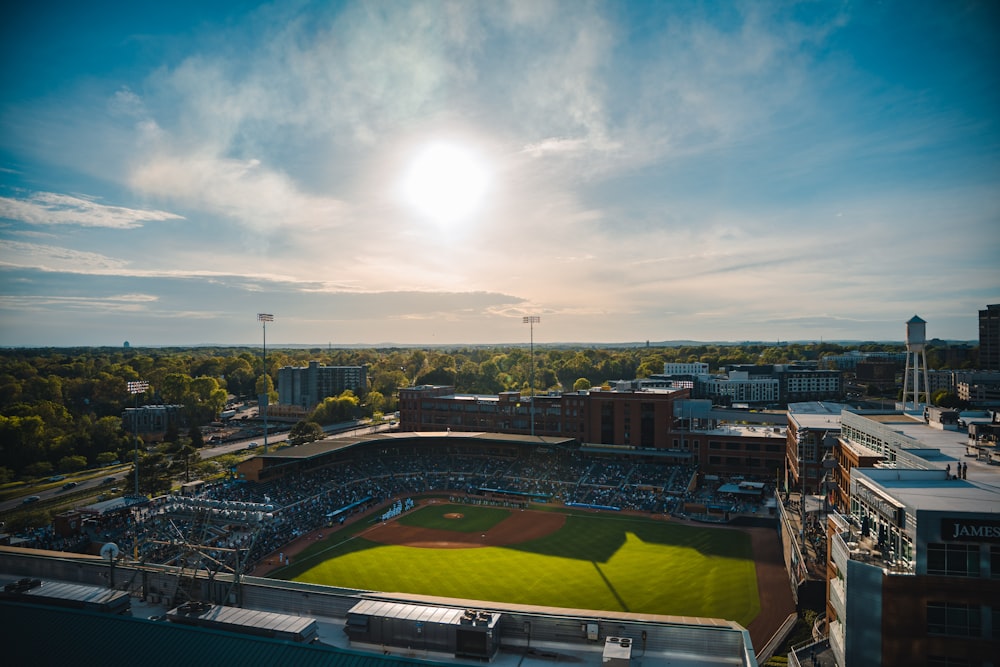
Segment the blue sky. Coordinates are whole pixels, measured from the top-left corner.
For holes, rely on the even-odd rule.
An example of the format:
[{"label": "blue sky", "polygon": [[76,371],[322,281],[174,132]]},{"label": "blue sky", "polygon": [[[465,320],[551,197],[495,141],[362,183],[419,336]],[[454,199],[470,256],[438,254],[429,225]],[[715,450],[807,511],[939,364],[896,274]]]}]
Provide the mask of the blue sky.
[{"label": "blue sky", "polygon": [[814,340],[902,340],[908,318],[921,315],[932,338],[977,339],[977,311],[1000,300],[1000,13],[994,2],[531,2],[36,2],[7,10],[0,37],[0,346],[256,344],[262,337],[257,312],[274,313],[267,344],[523,343],[529,336],[521,317],[538,314],[535,342]]}]

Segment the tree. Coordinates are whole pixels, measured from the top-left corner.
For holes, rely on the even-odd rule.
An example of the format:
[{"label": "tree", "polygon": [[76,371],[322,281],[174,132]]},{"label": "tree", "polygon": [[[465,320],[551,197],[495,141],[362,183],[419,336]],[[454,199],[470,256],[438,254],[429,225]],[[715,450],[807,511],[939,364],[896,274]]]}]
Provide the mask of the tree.
[{"label": "tree", "polygon": [[190,429],[188,435],[192,447],[198,449],[202,448],[205,444],[202,432],[199,426],[193,425]]},{"label": "tree", "polygon": [[102,452],[97,455],[95,462],[99,465],[104,466],[112,464],[114,461],[118,460],[118,453],[111,451],[106,452]]},{"label": "tree", "polygon": [[932,393],[932,403],[937,406],[951,409],[964,407],[966,402],[959,398],[957,394],[946,389],[942,389]]},{"label": "tree", "polygon": [[581,377],[576,380],[573,384],[573,391],[582,391],[589,390],[592,386],[590,381],[586,377]]},{"label": "tree", "polygon": [[370,391],[366,397],[366,403],[370,414],[374,414],[376,412],[384,412],[386,401],[384,395],[377,391]]},{"label": "tree", "polygon": [[44,477],[50,475],[54,469],[54,466],[49,461],[40,461],[30,464],[25,467],[22,472],[23,475],[29,477]]},{"label": "tree", "polygon": [[86,468],[87,464],[87,459],[83,456],[65,456],[58,461],[58,469],[63,472],[75,472]]},{"label": "tree", "polygon": [[325,425],[348,421],[356,418],[360,402],[353,392],[347,390],[337,397],[328,397],[315,408],[309,417],[309,421],[314,421],[321,425]]},{"label": "tree", "polygon": [[322,439],[325,435],[321,425],[313,421],[300,421],[293,426],[289,434],[289,439],[292,445],[298,445]]},{"label": "tree", "polygon": [[31,464],[40,462],[45,459],[44,437],[45,433],[45,424],[40,416],[14,416],[8,417],[0,414],[0,459],[16,471],[21,471]]},{"label": "tree", "polygon": [[192,465],[196,465],[201,460],[196,448],[190,444],[185,444],[178,449],[173,458],[173,467],[183,470],[185,483],[190,481],[190,472]]},{"label": "tree", "polygon": [[265,376],[258,377],[255,384],[255,393],[258,397],[266,393],[268,398],[268,403],[276,403],[278,399],[277,391],[275,390],[273,381],[270,375],[263,375]]},{"label": "tree", "polygon": [[[139,469],[139,491],[141,495],[156,495],[170,490],[172,477],[170,467],[171,462],[163,452],[144,453],[140,450]],[[135,482],[134,469],[125,476],[126,488],[133,489]]]}]

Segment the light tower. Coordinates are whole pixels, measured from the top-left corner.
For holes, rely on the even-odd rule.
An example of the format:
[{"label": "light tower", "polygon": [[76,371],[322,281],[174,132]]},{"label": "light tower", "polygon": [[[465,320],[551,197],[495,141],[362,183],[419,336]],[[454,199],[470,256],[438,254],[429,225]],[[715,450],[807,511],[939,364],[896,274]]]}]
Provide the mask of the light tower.
[{"label": "light tower", "polygon": [[269,397],[266,364],[266,323],[275,321],[273,314],[265,313],[258,313],[258,321],[262,322],[263,336],[262,355],[263,377],[263,393],[259,396],[258,406],[263,409],[264,434],[263,452],[267,454],[268,438],[267,409]]},{"label": "light tower", "polygon": [[914,411],[919,411],[920,400],[920,377],[922,368],[923,384],[923,390],[925,394],[925,401],[929,404],[929,387],[926,356],[926,322],[915,314],[906,324],[906,362],[902,400],[902,406],[904,413],[907,409],[910,381],[910,373],[912,368],[912,399]]},{"label": "light tower", "polygon": [[134,396],[133,422],[132,429],[133,433],[134,455],[134,468],[133,472],[135,479],[134,488],[135,498],[140,498],[139,483],[138,450],[137,427],[138,429],[138,413],[137,409],[138,395],[143,394],[148,390],[149,383],[143,380],[127,381],[127,391]]},{"label": "light tower", "polygon": [[534,379],[533,333],[533,325],[540,322],[540,316],[524,316],[522,321],[529,324],[530,344],[530,381],[531,401],[529,410],[530,428],[530,435],[535,436],[535,421],[534,414],[535,402]]}]

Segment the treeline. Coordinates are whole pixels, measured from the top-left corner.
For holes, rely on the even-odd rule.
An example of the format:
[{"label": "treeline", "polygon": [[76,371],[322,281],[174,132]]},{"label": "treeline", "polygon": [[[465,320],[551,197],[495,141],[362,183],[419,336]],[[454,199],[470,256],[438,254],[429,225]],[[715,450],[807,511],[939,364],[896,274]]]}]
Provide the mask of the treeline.
[{"label": "treeline", "polygon": [[[494,394],[515,389],[531,394],[532,359],[527,346],[481,346],[429,350],[410,348],[372,349],[268,349],[266,380],[260,352],[251,348],[77,348],[0,350],[0,481],[74,470],[130,458],[132,439],[121,419],[126,406],[164,403],[182,405],[185,424],[195,426],[215,420],[230,395],[249,400],[267,391],[272,403],[277,401],[276,380],[279,367],[305,365],[314,360],[323,365],[368,366],[369,384],[355,397],[335,397],[318,406],[310,420],[326,423],[349,411],[366,415],[395,411],[399,387],[423,384],[451,384],[460,393]],[[775,345],[754,344],[574,349],[536,346],[533,360],[535,392],[569,391],[582,386],[598,386],[609,381],[647,377],[662,372],[664,362],[705,362],[713,370],[736,363],[772,364],[801,360],[817,360],[825,355],[843,353],[848,349],[832,343]],[[177,438],[194,447],[201,445],[197,430],[179,429]],[[148,390],[139,396],[128,393],[128,381],[148,381]],[[900,351],[901,346],[874,344],[860,347],[864,351]]]}]

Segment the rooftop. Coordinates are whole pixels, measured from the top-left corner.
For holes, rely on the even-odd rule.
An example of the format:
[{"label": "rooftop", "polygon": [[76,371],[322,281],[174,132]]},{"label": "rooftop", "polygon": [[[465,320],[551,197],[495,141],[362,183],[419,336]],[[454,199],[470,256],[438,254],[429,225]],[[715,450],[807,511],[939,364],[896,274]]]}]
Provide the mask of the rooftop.
[{"label": "rooftop", "polygon": [[817,401],[794,403],[788,405],[788,419],[795,422],[800,430],[803,429],[816,430],[831,429],[840,430],[842,411],[848,407],[842,404]]},{"label": "rooftop", "polygon": [[[973,513],[1000,513],[1000,486],[986,484],[969,479],[947,479],[942,471],[918,471],[876,468],[859,470],[858,474],[874,482],[891,496],[913,510]],[[969,473],[971,477],[973,468],[970,463]]]}]

